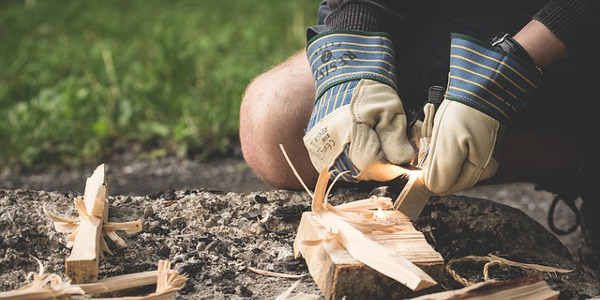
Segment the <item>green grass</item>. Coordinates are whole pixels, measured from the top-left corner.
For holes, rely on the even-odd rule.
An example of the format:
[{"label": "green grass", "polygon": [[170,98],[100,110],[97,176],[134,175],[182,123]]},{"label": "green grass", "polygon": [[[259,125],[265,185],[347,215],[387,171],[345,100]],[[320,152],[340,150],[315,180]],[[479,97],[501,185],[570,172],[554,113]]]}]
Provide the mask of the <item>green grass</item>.
[{"label": "green grass", "polygon": [[11,169],[34,170],[51,165],[74,166],[86,164],[107,156],[119,145],[134,146],[154,155],[206,156],[211,154],[228,152],[237,139],[240,100],[246,86],[253,77],[283,60],[304,46],[306,27],[315,23],[318,0],[255,1],[247,0],[197,0],[193,1],[123,0],[48,0],[30,1],[4,0],[0,2],[0,164]]}]

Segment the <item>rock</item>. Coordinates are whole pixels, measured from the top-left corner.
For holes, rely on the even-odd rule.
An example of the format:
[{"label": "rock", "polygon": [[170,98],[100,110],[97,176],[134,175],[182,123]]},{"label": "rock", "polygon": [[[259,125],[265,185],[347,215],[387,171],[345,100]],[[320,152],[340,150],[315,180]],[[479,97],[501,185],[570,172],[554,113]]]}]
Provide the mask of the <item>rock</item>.
[{"label": "rock", "polygon": [[219,249],[222,243],[220,240],[217,239],[211,242],[206,246],[204,250],[207,252],[215,252],[217,253],[221,250]]},{"label": "rock", "polygon": [[252,210],[242,213],[242,216],[247,219],[249,220],[253,220],[254,221],[258,219],[256,218],[260,218],[261,214],[259,210],[257,209],[252,209]]},{"label": "rock", "polygon": [[179,217],[174,217],[169,220],[169,223],[172,225],[178,225],[184,223],[185,223],[186,219],[187,218],[183,217],[177,216]]},{"label": "rock", "polygon": [[259,204],[264,204],[268,203],[268,199],[266,197],[262,196],[261,196],[257,194],[257,195],[254,196],[254,201]]},{"label": "rock", "polygon": [[154,211],[152,207],[153,206],[146,206],[146,208],[144,210],[143,217],[147,219],[148,218],[152,217],[154,215]]},{"label": "rock", "polygon": [[253,296],[253,292],[244,286],[240,285],[237,285],[235,288],[235,294],[241,297],[249,297]]}]

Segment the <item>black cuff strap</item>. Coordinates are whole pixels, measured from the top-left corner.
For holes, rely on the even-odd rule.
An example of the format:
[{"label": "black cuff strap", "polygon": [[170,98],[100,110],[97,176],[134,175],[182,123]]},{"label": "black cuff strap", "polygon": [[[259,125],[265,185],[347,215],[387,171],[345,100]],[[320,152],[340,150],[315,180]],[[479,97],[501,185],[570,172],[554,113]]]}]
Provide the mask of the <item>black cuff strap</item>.
[{"label": "black cuff strap", "polygon": [[497,47],[508,53],[509,53],[521,59],[532,66],[533,66],[543,75],[542,68],[536,65],[533,60],[524,48],[515,40],[507,33],[500,32],[492,37],[489,42],[492,46]]}]

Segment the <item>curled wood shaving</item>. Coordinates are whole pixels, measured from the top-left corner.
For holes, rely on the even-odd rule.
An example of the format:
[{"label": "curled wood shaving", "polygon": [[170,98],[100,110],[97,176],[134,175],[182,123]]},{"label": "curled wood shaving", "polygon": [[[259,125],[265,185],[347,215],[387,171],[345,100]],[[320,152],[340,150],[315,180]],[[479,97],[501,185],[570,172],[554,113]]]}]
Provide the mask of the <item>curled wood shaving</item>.
[{"label": "curled wood shaving", "polygon": [[258,274],[267,276],[283,278],[292,279],[299,279],[305,277],[307,274],[296,275],[292,274],[287,274],[269,271],[257,269],[249,266],[247,266],[247,269],[253,272]]},{"label": "curled wood shaving", "polygon": [[150,296],[160,296],[175,292],[179,290],[185,286],[185,283],[188,279],[187,275],[183,274],[179,274],[179,272],[175,270],[170,269],[171,265],[170,261],[166,260],[160,260],[158,265],[157,284],[156,293],[149,295]]},{"label": "curled wood shaving", "polygon": [[381,208],[384,209],[389,209],[393,207],[393,203],[391,198],[385,197],[372,196],[367,199],[358,200],[341,204],[335,207],[339,208],[338,209],[351,211],[358,210],[369,210]]},{"label": "curled wood shaving", "polygon": [[0,292],[0,299],[10,299],[15,300],[26,299],[30,299],[34,300],[39,299],[69,299],[69,295],[81,295],[85,293],[80,287],[73,286],[68,282],[64,282],[59,275],[51,273],[44,273],[45,269],[42,263],[37,258],[33,258],[37,261],[39,268],[38,273],[31,272],[26,276],[27,284],[13,291]]},{"label": "curled wood shaving", "polygon": [[271,216],[269,212],[267,211],[264,217],[260,219],[259,218],[259,223],[263,224],[267,222],[269,220],[270,216]]},{"label": "curled wood shaving", "polygon": [[299,175],[299,174],[291,162],[290,158],[288,157],[287,153],[284,148],[282,144],[279,144],[279,146],[287,162],[295,176],[308,194],[312,197],[313,197],[313,194]]},{"label": "curled wood shaving", "polygon": [[[74,200],[74,204],[77,210],[79,215],[77,219],[70,219],[59,216],[49,211],[47,208],[43,207],[43,211],[50,219],[54,221],[54,226],[57,232],[67,233],[67,247],[71,248],[79,229],[80,220],[89,218],[83,198],[79,197]],[[142,224],[140,220],[125,222],[103,222],[103,233],[120,246],[124,247],[128,246],[122,238],[117,235],[116,231],[123,231],[129,234],[133,234],[142,230]],[[106,252],[112,255],[112,252],[109,248],[104,239],[101,240],[101,249]]]}]

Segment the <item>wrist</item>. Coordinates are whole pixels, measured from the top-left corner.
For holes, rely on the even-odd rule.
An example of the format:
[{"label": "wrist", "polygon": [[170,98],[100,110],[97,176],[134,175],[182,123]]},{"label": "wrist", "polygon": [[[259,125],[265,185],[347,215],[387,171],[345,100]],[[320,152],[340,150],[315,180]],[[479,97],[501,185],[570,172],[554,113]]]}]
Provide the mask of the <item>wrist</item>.
[{"label": "wrist", "polygon": [[532,20],[517,33],[513,37],[529,55],[537,66],[545,67],[555,62],[568,56],[569,54],[565,45],[542,23],[536,20]]}]

